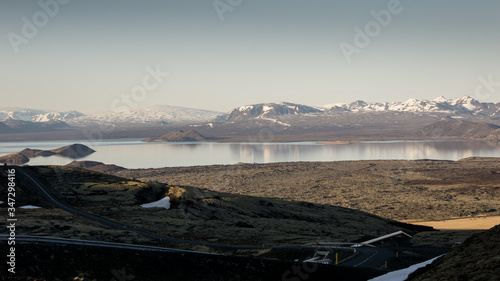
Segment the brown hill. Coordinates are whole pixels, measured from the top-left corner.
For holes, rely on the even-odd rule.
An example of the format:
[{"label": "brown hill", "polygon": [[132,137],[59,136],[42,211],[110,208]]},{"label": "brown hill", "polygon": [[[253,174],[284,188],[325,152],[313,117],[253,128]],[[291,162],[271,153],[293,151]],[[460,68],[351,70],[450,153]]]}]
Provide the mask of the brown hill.
[{"label": "brown hill", "polygon": [[4,163],[14,165],[21,165],[26,163],[29,162],[29,158],[22,154],[18,153],[14,153],[6,155],[0,157],[0,163]]},{"label": "brown hill", "polygon": [[180,130],[181,131],[173,131],[169,132],[158,138],[151,138],[143,140],[143,141],[148,142],[176,142],[197,141],[207,141],[207,138],[197,132],[193,130],[184,131]]},{"label": "brown hill", "polygon": [[424,127],[420,132],[422,136],[435,138],[440,137],[469,138],[478,139],[500,140],[500,126],[492,124],[458,120],[443,120]]},{"label": "brown hill", "polygon": [[494,281],[499,280],[500,276],[500,224],[487,231],[474,235],[469,238],[461,245],[443,257],[437,260],[430,265],[413,273],[407,280],[415,281],[432,280],[450,280],[484,281],[489,280]]},{"label": "brown hill", "polygon": [[[41,156],[45,157],[55,155],[59,155],[75,159],[84,157],[91,154],[96,151],[82,144],[74,144],[51,150],[43,150],[26,148],[19,152],[6,155],[0,157],[0,163],[4,163],[16,165],[20,165],[29,162],[29,158],[37,157]],[[117,171],[120,169],[106,169],[102,171]]]},{"label": "brown hill", "polygon": [[87,156],[95,152],[95,150],[94,150],[89,147],[82,144],[74,144],[70,145],[55,149],[51,150],[50,151],[56,154],[71,158],[79,158]]},{"label": "brown hill", "polygon": [[112,164],[105,164],[101,162],[93,161],[74,161],[66,165],[67,166],[81,168],[94,171],[101,172],[111,172],[123,170],[126,168]]}]

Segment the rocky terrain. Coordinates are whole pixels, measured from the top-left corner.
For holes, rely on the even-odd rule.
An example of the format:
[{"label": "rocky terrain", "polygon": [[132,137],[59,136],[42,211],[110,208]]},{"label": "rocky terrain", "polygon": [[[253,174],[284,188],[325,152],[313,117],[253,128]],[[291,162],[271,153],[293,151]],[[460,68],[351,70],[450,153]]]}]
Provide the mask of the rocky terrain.
[{"label": "rocky terrain", "polygon": [[236,194],[304,201],[312,203],[333,205],[356,209],[388,218],[400,220],[440,220],[455,217],[462,217],[482,215],[500,215],[500,158],[468,158],[458,161],[418,160],[411,161],[401,160],[317,162],[224,165],[151,169],[124,170],[112,173],[119,176],[147,180],[153,180],[173,185],[189,185],[216,191]]},{"label": "rocky terrain", "polygon": [[[180,239],[228,244],[265,246],[276,245],[298,245],[318,241],[352,241],[366,237],[372,237],[401,230],[413,233],[432,230],[432,228],[409,225],[352,209],[306,202],[248,196],[212,191],[194,187],[145,182],[107,175],[77,168],[76,167],[30,167],[30,169],[44,181],[58,198],[82,210],[151,232]],[[136,238],[119,232],[111,235],[114,231],[105,227],[98,229],[95,224],[86,224],[84,219],[80,219],[53,208],[29,189],[23,189],[19,194],[17,204],[41,206],[42,210],[33,210],[18,214],[19,220],[23,219],[23,224],[19,226],[19,233],[38,235],[44,235],[113,241],[124,238],[128,244]],[[157,201],[166,196],[170,198],[171,208],[141,208],[141,204]],[[2,199],[6,196],[2,190]],[[42,217],[51,217],[43,221]],[[138,239],[141,244],[145,239]]]},{"label": "rocky terrain", "polygon": [[[214,243],[267,246],[272,245],[297,245],[318,241],[361,241],[398,230],[403,230],[414,235],[409,244],[416,246],[450,246],[457,241],[462,241],[473,232],[455,231],[437,231],[384,218],[362,211],[367,210],[385,217],[438,219],[455,216],[482,215],[498,215],[499,159],[489,158],[471,158],[459,161],[356,161],[313,163],[240,164],[236,165],[137,170],[109,170],[116,176],[99,173],[80,168],[55,166],[30,168],[51,190],[59,198],[79,209],[154,233],[186,240],[204,241]],[[18,218],[22,223],[15,229],[22,234],[39,235],[153,245],[159,245],[158,242],[131,232],[110,228],[55,208],[46,202],[21,180],[18,184],[18,205],[40,205],[41,209],[19,209]],[[68,278],[99,278],[97,274],[104,272],[106,278],[113,278],[118,270],[146,281],[152,275],[140,269],[155,263],[146,253],[123,252],[112,250],[101,251],[83,247],[26,245],[33,252],[57,251],[63,254],[45,259],[50,263],[61,264],[62,260],[76,264],[71,267],[64,266],[54,271],[44,271],[48,279],[36,275],[39,280],[54,280],[57,275],[64,280]],[[253,280],[269,280],[269,276],[282,276],[292,261],[272,261],[268,259],[280,257],[280,253],[263,249],[222,253],[254,256],[233,259],[198,257],[199,271],[209,278],[219,278],[228,267],[242,269],[225,280],[244,280],[244,276],[254,276]],[[351,271],[347,268],[329,267],[307,280],[322,280],[326,277],[347,278],[351,280],[363,280],[381,274],[373,271]],[[496,250],[489,255],[475,258],[482,263],[480,267],[468,268],[457,275],[464,276],[495,274]],[[392,269],[405,267],[404,261],[418,262],[427,258],[409,249],[407,259],[389,259]],[[141,208],[141,204],[153,202],[166,196],[171,199],[171,209]],[[467,240],[459,249],[484,253],[484,243],[497,243],[486,235],[481,238],[483,245],[470,248]],[[40,270],[25,262],[20,280],[28,276],[34,277]],[[108,260],[113,254],[125,259],[115,263],[126,267],[111,268],[109,262],[93,263],[88,261]],[[458,256],[436,270],[451,271],[462,258]],[[173,246],[195,250],[212,251],[209,247],[202,246],[172,245],[167,242],[161,246]],[[90,169],[104,165],[100,163],[75,162],[78,166]],[[166,255],[163,260],[171,260],[170,265],[182,260],[184,256]],[[312,253],[296,253],[289,255],[288,259],[305,258]],[[198,277],[179,271],[180,281]],[[23,261],[33,260],[34,256],[24,255]],[[129,258],[145,266],[125,262]],[[5,198],[6,189],[1,188],[0,197]],[[159,269],[156,276],[166,273]],[[189,264],[188,259],[178,266]],[[161,179],[164,183],[151,182]],[[168,272],[177,272],[173,267]],[[0,210],[6,206],[0,204]]]},{"label": "rocky terrain", "polygon": [[419,270],[411,275],[407,280],[412,281],[437,280],[443,281],[448,280],[486,281],[489,280],[493,281],[498,280],[500,273],[500,224],[485,232],[479,233],[472,236],[459,246],[452,251],[428,266]]}]

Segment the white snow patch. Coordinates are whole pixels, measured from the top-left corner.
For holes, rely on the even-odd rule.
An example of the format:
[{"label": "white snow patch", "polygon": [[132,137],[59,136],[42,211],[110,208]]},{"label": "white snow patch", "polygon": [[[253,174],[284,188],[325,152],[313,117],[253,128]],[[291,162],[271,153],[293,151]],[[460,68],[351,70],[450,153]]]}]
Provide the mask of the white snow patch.
[{"label": "white snow patch", "polygon": [[262,107],[262,108],[264,112],[268,112],[274,109],[272,108],[274,107],[272,107],[265,105],[263,106]]},{"label": "white snow patch", "polygon": [[278,120],[270,118],[258,117],[259,118],[265,120],[271,121],[284,126],[291,126],[290,124],[282,122]]},{"label": "white snow patch", "polygon": [[409,275],[418,269],[432,263],[435,260],[442,256],[439,256],[434,258],[418,264],[413,265],[405,269],[403,269],[391,272],[377,277],[369,280],[367,281],[402,281],[406,280]]},{"label": "white snow patch", "polygon": [[238,108],[238,109],[240,112],[249,110],[253,109],[253,106],[251,105],[247,105],[249,106],[243,106]]},{"label": "white snow patch", "polygon": [[22,206],[19,208],[26,209],[37,209],[41,208],[41,207],[30,205],[24,205],[26,206]]},{"label": "white snow patch", "polygon": [[141,207],[146,208],[150,208],[155,207],[169,209],[170,207],[170,198],[167,196],[157,201],[149,203],[143,204],[142,203]]}]

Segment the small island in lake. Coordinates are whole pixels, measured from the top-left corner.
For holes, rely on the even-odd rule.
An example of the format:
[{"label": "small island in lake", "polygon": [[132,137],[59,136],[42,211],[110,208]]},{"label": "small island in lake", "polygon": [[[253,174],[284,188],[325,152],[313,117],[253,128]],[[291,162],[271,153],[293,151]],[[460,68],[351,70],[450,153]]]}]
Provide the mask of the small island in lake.
[{"label": "small island in lake", "polygon": [[90,155],[96,151],[87,146],[82,144],[74,144],[50,150],[43,150],[27,148],[17,153],[10,154],[0,157],[0,163],[10,164],[15,165],[21,165],[29,162],[31,157],[32,158],[40,156],[46,157],[56,155],[75,159],[84,157]]},{"label": "small island in lake", "polygon": [[180,130],[181,131],[172,131],[165,134],[160,137],[156,138],[149,138],[142,141],[146,142],[182,142],[203,141],[207,141],[206,137],[193,130],[184,131]]}]

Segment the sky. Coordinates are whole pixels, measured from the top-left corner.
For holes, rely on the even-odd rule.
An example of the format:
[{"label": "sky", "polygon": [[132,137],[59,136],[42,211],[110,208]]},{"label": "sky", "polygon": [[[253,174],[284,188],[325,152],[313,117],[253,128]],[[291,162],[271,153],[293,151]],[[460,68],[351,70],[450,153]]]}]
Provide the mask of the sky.
[{"label": "sky", "polygon": [[466,0],[360,0],[356,1],[304,0],[180,0],[176,1],[84,0],[6,0],[0,2],[0,48],[1,106],[57,110],[77,110],[87,114],[114,111],[132,107],[162,104],[206,109],[225,112],[235,107],[256,103],[285,101],[309,105],[319,105],[363,100],[368,102],[403,101],[412,98],[430,100],[442,95],[453,100],[467,94],[483,102],[500,102],[500,0]]}]

